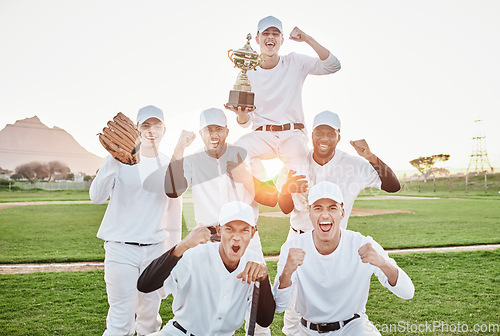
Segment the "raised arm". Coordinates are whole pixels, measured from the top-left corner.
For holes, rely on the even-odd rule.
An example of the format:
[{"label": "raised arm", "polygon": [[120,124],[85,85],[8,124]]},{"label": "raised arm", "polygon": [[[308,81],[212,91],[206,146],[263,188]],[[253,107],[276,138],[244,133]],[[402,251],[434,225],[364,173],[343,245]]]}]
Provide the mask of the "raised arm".
[{"label": "raised arm", "polygon": [[289,38],[294,41],[300,42],[304,42],[311,46],[321,60],[326,60],[330,54],[330,51],[317,42],[314,38],[307,34],[297,27],[294,27],[294,28],[290,34]]},{"label": "raised arm", "polygon": [[175,148],[169,165],[166,173],[165,180],[165,191],[168,197],[174,198],[178,197],[184,193],[188,187],[188,184],[184,176],[184,152],[187,147],[193,142],[196,136],[193,132],[183,130],[180,136],[177,144]]},{"label": "raised arm", "polygon": [[367,160],[371,164],[378,174],[382,183],[381,186],[382,190],[392,193],[399,191],[401,187],[399,181],[397,177],[390,167],[388,166],[374,154],[371,151],[367,143],[364,139],[360,139],[362,140],[350,141],[350,142],[359,155]]},{"label": "raised arm", "polygon": [[292,285],[292,281],[293,275],[299,266],[303,263],[305,256],[305,251],[298,248],[293,248],[287,249],[282,246],[277,269],[277,276],[276,276],[273,290],[276,303],[276,311],[279,313],[285,311],[292,302],[294,294],[294,289]]},{"label": "raised arm", "polygon": [[[383,285],[400,298],[407,299],[411,299],[414,294],[414,286],[411,280],[408,276],[402,269],[398,267],[394,260],[389,258],[386,253],[378,244],[374,243],[380,251],[378,251],[371,243],[367,243],[360,247],[358,251],[362,262],[371,264],[379,269],[381,271],[375,273]],[[382,273],[385,277],[381,277]]]},{"label": "raised arm", "polygon": [[137,287],[139,291],[146,293],[154,291],[162,287],[165,281],[170,275],[173,269],[186,250],[207,242],[210,240],[210,233],[209,229],[203,226],[199,226],[192,231],[178,244],[153,261],[148,265],[139,278],[137,283]]}]

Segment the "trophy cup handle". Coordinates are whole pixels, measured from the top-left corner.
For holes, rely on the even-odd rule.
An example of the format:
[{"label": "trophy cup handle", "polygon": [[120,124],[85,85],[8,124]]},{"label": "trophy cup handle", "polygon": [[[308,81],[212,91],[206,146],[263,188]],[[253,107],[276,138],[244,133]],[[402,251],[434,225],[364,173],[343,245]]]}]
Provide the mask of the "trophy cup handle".
[{"label": "trophy cup handle", "polygon": [[229,49],[231,50],[228,50],[228,57],[231,61],[232,62],[234,63],[234,61],[232,57],[233,53],[233,49]]},{"label": "trophy cup handle", "polygon": [[262,54],[260,54],[258,58],[259,61],[253,66],[253,70],[257,70],[255,69],[259,66],[265,61],[266,55]]}]

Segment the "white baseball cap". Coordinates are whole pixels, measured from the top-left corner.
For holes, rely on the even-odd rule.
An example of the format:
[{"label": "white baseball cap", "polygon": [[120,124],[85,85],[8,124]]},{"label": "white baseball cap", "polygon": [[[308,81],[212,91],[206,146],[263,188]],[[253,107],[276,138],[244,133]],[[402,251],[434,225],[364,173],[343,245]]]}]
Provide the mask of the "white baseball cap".
[{"label": "white baseball cap", "polygon": [[223,205],[221,209],[218,221],[221,226],[233,221],[242,221],[248,224],[253,227],[256,227],[254,211],[252,207],[248,204],[240,201],[233,201]]},{"label": "white baseball cap", "polygon": [[323,111],[315,116],[313,123],[313,129],[321,125],[326,125],[332,127],[333,129],[340,130],[341,124],[339,116],[335,113],[330,111]]},{"label": "white baseball cap", "polygon": [[227,125],[227,120],[225,114],[221,109],[215,108],[211,108],[201,112],[200,117],[200,130],[210,125],[216,125],[224,127],[228,126]]},{"label": "white baseball cap", "polygon": [[258,33],[261,33],[267,29],[271,27],[276,27],[283,34],[282,23],[280,20],[273,16],[267,16],[259,21],[258,26]]},{"label": "white baseball cap", "polygon": [[162,110],[152,105],[148,105],[140,109],[139,110],[137,114],[137,124],[141,124],[145,121],[150,118],[155,118],[159,120],[163,123],[164,123],[164,115]]},{"label": "white baseball cap", "polygon": [[309,205],[311,205],[318,200],[323,198],[330,199],[340,204],[343,204],[343,199],[342,192],[337,184],[327,181],[323,181],[316,184],[310,188],[308,197],[308,201]]}]

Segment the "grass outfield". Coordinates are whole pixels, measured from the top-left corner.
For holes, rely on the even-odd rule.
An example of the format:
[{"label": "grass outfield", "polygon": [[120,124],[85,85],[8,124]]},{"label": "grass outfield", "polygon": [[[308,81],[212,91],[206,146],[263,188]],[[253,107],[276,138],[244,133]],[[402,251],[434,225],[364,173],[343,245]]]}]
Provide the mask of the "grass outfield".
[{"label": "grass outfield", "polygon": [[[455,333],[441,332],[447,325],[467,325],[470,331],[476,325],[499,324],[499,310],[500,272],[498,261],[500,257],[500,250],[490,251],[412,254],[394,256],[399,265],[407,272],[412,279],[416,288],[415,298],[408,301],[400,299],[381,286],[376,277],[372,277],[371,291],[367,306],[367,314],[385,335],[421,334],[426,335],[450,335]],[[0,275],[0,335],[97,335],[102,333],[105,327],[105,319],[108,308],[102,271],[85,272],[39,273],[26,274]],[[171,298],[163,301],[160,312],[165,322],[172,317],[171,308]],[[433,325],[434,321],[442,323],[440,328],[428,333],[417,332],[418,326],[427,323]],[[280,335],[282,324],[282,314],[276,314],[272,327],[272,335]],[[273,279],[276,271],[276,262],[269,262],[268,266]],[[492,335],[500,333],[496,332],[464,333],[459,334]],[[241,336],[245,334],[240,330],[235,334]]]},{"label": "grass outfield", "polygon": [[0,193],[0,203],[13,202],[23,202],[46,201],[79,201],[90,200],[89,194],[89,190],[68,190],[54,191],[38,190],[30,191],[32,190],[10,191],[1,190]]},{"label": "grass outfield", "polygon": [[385,248],[427,247],[500,243],[500,233],[499,229],[500,217],[500,201],[493,199],[434,199],[412,200],[379,200],[375,201],[358,199],[353,206],[360,208],[377,209],[398,209],[411,210],[415,214],[408,214],[404,213],[350,218],[348,228],[371,236]]},{"label": "grass outfield", "polygon": [[[387,249],[432,246],[467,245],[500,243],[500,234],[498,228],[500,213],[497,200],[483,199],[406,200],[357,200],[354,207],[371,208],[404,209],[413,211],[414,214],[393,214],[362,217],[350,217],[349,228],[371,236]],[[78,205],[39,205],[15,207],[0,210],[0,263],[87,261],[104,260],[102,241],[95,237],[107,205],[76,204]],[[264,253],[268,255],[279,254],[281,245],[285,242],[289,228],[289,218],[279,218],[259,217],[259,231]],[[184,217],[186,222],[194,220],[192,203],[185,203],[184,208]],[[188,233],[184,225],[184,234]]]}]

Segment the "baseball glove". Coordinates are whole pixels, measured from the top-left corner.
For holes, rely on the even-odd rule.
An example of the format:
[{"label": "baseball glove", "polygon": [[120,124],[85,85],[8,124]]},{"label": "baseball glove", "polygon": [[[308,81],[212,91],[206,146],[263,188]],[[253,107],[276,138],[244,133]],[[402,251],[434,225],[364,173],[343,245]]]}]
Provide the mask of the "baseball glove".
[{"label": "baseball glove", "polygon": [[123,163],[129,165],[133,165],[138,163],[140,158],[138,154],[139,154],[141,142],[140,139],[140,134],[135,124],[126,116],[123,113],[119,112],[114,118],[107,123],[107,127],[104,127],[102,133],[98,133],[99,140],[103,146],[114,158]]}]

